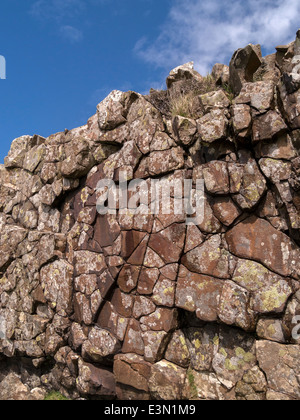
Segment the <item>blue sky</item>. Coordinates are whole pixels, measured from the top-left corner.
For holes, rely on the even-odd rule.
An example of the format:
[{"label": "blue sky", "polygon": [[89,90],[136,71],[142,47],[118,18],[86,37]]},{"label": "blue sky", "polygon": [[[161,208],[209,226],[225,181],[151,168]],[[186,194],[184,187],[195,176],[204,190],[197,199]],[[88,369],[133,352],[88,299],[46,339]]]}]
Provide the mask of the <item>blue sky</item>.
[{"label": "blue sky", "polygon": [[5,57],[7,65],[7,80],[0,80],[0,164],[7,154],[12,140],[24,134],[39,134],[45,137],[53,133],[85,124],[88,118],[95,113],[97,104],[113,89],[132,90],[145,93],[152,87],[157,88],[164,87],[165,78],[172,68],[185,62],[193,60],[197,69],[205,75],[216,62],[228,63],[233,52],[238,48],[251,43],[262,43],[265,54],[273,52],[276,45],[292,41],[300,24],[300,0],[135,0],[2,0],[0,14],[0,55]]}]

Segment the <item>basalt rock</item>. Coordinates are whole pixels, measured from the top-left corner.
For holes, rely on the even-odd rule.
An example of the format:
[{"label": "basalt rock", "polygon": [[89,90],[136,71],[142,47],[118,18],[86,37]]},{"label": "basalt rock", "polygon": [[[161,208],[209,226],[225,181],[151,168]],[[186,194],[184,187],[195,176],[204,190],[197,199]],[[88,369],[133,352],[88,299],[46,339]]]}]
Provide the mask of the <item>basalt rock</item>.
[{"label": "basalt rock", "polygon": [[[300,216],[300,118],[299,35],[295,43],[277,47],[277,53],[263,58],[259,46],[249,45],[235,53],[229,67],[217,63],[210,77],[202,77],[189,63],[173,70],[167,80],[167,90],[146,96],[130,92],[113,91],[97,108],[97,112],[84,126],[48,137],[25,136],[15,140],[0,170],[0,400],[42,400],[49,391],[58,391],[69,399],[248,400],[300,400]],[[189,114],[190,106],[179,115],[170,115],[173,103],[186,97],[197,106],[197,113]],[[101,180],[114,195],[103,199]],[[101,213],[108,202],[115,205],[113,214]],[[152,192],[167,193],[158,204]],[[129,181],[130,186],[126,202],[125,187]]]}]

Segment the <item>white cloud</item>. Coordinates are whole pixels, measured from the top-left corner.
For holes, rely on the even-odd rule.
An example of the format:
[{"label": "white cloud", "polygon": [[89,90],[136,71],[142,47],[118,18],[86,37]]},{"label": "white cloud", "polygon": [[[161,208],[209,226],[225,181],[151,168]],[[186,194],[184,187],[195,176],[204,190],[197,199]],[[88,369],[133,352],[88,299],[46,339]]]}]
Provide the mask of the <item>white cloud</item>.
[{"label": "white cloud", "polygon": [[135,52],[146,61],[157,66],[170,69],[178,65],[192,60],[195,61],[196,67],[202,74],[206,74],[216,62],[228,63],[235,50],[250,43],[259,43],[270,53],[275,51],[275,45],[288,43],[295,39],[295,34],[299,26],[300,0],[174,0],[172,7],[158,37],[153,41],[144,37],[138,41],[135,47]]},{"label": "white cloud", "polygon": [[39,21],[45,22],[47,21],[54,22],[57,33],[64,39],[72,43],[76,43],[82,40],[84,33],[73,25],[65,23],[77,17],[84,11],[86,6],[84,0],[38,0],[33,3],[29,12],[33,17]]},{"label": "white cloud", "polygon": [[65,25],[60,27],[60,32],[64,39],[65,39],[71,42],[71,43],[75,43],[81,41],[83,38],[83,33],[78,29],[72,26],[68,25]]},{"label": "white cloud", "polygon": [[82,0],[36,0],[32,5],[30,10],[30,14],[36,18],[40,20],[53,20],[60,21],[67,18],[71,18],[81,13],[85,6],[85,2]]}]

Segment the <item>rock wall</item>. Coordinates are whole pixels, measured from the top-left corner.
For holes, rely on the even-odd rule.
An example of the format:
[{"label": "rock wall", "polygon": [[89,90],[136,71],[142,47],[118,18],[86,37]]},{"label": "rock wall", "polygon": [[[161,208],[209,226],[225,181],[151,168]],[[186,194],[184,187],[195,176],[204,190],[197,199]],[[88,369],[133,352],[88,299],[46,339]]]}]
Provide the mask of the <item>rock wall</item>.
[{"label": "rock wall", "polygon": [[[46,138],[26,136],[14,140],[4,165],[0,166],[0,399],[43,399],[48,390],[57,390],[69,398],[120,399],[300,400],[300,330],[297,326],[300,313],[300,238],[299,234],[300,184],[300,32],[293,44],[278,47],[275,54],[263,58],[259,46],[249,45],[235,53],[229,67],[217,63],[210,78],[204,78],[195,71],[191,63],[173,70],[167,78],[167,92],[151,91],[150,96],[114,91],[101,104],[85,126]],[[186,214],[143,213],[132,216],[118,210],[116,215],[100,215],[97,211],[97,183],[104,178],[119,183],[125,170],[129,181],[142,178],[149,185],[151,180],[192,180],[195,189],[197,180],[203,179],[205,187],[204,218],[197,224],[186,225]],[[179,115],[173,112],[181,99],[185,107]],[[176,208],[176,195],[174,191],[170,207]]]}]

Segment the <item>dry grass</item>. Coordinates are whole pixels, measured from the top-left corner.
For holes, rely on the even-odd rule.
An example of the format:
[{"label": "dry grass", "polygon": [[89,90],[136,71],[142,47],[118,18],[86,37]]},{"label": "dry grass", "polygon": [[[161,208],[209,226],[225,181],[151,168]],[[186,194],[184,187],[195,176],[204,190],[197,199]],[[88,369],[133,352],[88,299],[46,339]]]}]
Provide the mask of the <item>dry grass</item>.
[{"label": "dry grass", "polygon": [[197,117],[196,112],[195,114],[193,103],[194,105],[195,96],[191,91],[190,93],[181,95],[176,98],[172,98],[170,106],[171,115],[174,116],[180,116],[188,118],[193,118]]},{"label": "dry grass", "polygon": [[169,91],[163,91],[151,90],[149,95],[146,97],[153,106],[163,114],[169,116],[176,116],[178,115],[183,117],[196,119],[202,116],[202,112],[199,101],[197,97],[204,94],[217,90],[216,82],[213,76],[209,74],[200,81],[195,79],[183,80],[180,84],[180,90],[176,96],[170,98]]},{"label": "dry grass", "polygon": [[188,118],[198,118],[202,116],[201,111],[199,107],[199,99],[197,102],[197,97],[199,96],[216,90],[217,87],[215,79],[210,75],[208,75],[200,82],[194,79],[188,80],[183,83],[181,87],[181,94],[176,97],[170,98],[170,110],[172,117],[177,115]]}]

